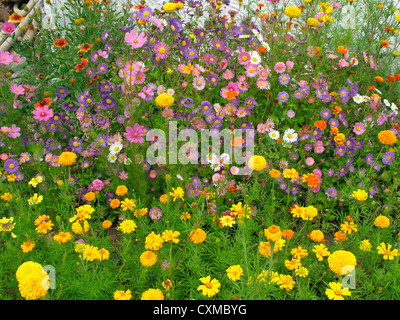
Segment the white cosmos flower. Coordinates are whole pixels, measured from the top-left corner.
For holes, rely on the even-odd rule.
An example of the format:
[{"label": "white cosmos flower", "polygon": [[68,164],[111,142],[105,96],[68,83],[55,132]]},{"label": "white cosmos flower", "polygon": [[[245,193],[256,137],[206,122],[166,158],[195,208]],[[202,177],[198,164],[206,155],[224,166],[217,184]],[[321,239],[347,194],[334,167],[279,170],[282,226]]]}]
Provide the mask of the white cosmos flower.
[{"label": "white cosmos flower", "polygon": [[218,158],[216,154],[215,153],[211,153],[207,155],[207,162],[210,164],[216,162],[217,158]]},{"label": "white cosmos flower", "polygon": [[390,107],[392,111],[394,111],[397,115],[398,109],[398,108],[393,102]]},{"label": "white cosmos flower", "polygon": [[390,107],[391,105],[391,104],[387,99],[383,99],[385,100],[383,101],[386,107]]},{"label": "white cosmos flower", "polygon": [[269,137],[274,140],[277,140],[280,136],[280,135],[279,131],[275,130],[271,130],[269,133]]},{"label": "white cosmos flower", "polygon": [[292,143],[297,141],[298,135],[295,131],[294,129],[288,129],[284,132],[283,139],[285,143]]},{"label": "white cosmos flower", "polygon": [[250,53],[249,51],[251,63],[256,64],[260,64],[261,62],[261,57],[257,51],[251,51]]},{"label": "white cosmos flower", "polygon": [[118,154],[122,149],[123,147],[122,143],[118,142],[115,142],[111,144],[109,148],[110,153],[114,154]]},{"label": "white cosmos flower", "polygon": [[128,165],[132,163],[132,160],[129,158],[124,158],[124,165]]}]

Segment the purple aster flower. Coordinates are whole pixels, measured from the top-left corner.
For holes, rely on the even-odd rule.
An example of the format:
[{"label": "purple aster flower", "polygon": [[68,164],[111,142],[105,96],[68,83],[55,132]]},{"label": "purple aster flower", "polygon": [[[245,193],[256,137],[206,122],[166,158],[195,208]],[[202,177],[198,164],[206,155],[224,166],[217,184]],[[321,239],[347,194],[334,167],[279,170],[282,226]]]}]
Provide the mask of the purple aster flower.
[{"label": "purple aster flower", "polygon": [[195,59],[197,56],[197,50],[194,48],[193,48],[190,47],[185,50],[184,51],[183,56],[190,60],[191,60]]},{"label": "purple aster flower", "polygon": [[280,189],[282,190],[286,190],[287,188],[287,183],[285,181],[281,181],[279,185]]},{"label": "purple aster flower", "polygon": [[210,74],[207,79],[208,82],[213,85],[217,85],[220,81],[220,79],[218,75],[214,73],[215,74]]},{"label": "purple aster flower", "polygon": [[343,177],[347,174],[348,170],[348,167],[346,166],[342,166],[337,173],[338,178],[339,177]]},{"label": "purple aster flower", "polygon": [[346,148],[342,145],[338,145],[335,150],[335,154],[342,156],[345,154],[346,150]]},{"label": "purple aster flower", "polygon": [[58,87],[60,88],[57,88],[55,92],[58,98],[63,98],[67,96],[68,96],[69,92],[68,88],[62,87]]},{"label": "purple aster flower", "polygon": [[299,190],[300,192],[300,187],[297,185],[293,185],[290,189],[291,194],[294,195],[298,194]]},{"label": "purple aster flower", "polygon": [[107,41],[111,32],[109,31],[111,30],[106,30],[102,33],[101,38],[103,41]]},{"label": "purple aster flower", "polygon": [[330,177],[334,175],[334,170],[331,168],[327,170],[327,175]]},{"label": "purple aster flower", "polygon": [[279,80],[280,84],[285,85],[287,85],[289,83],[290,79],[291,79],[289,75],[285,73],[286,74],[282,74],[279,76]]},{"label": "purple aster flower", "polygon": [[335,188],[331,187],[332,188],[328,188],[328,191],[327,189],[326,193],[329,197],[334,198],[337,196],[337,192]]},{"label": "purple aster flower", "polygon": [[373,167],[374,170],[379,172],[380,170],[380,166],[378,164],[374,164]]},{"label": "purple aster flower", "polygon": [[310,137],[315,140],[319,140],[319,139],[321,136],[322,131],[318,128],[313,128],[315,129],[311,132]]},{"label": "purple aster flower", "polygon": [[330,118],[332,113],[331,112],[329,109],[325,109],[321,111],[320,116],[325,119],[326,119]]},{"label": "purple aster flower", "polygon": [[99,64],[97,68],[97,73],[99,73],[106,74],[108,71],[108,66],[106,64],[102,63],[103,64]]},{"label": "purple aster flower", "polygon": [[290,118],[294,118],[295,114],[296,113],[292,110],[288,110],[287,112],[287,116]]},{"label": "purple aster flower", "polygon": [[278,94],[278,98],[279,102],[283,103],[287,102],[289,98],[289,94],[285,91],[283,91]]},{"label": "purple aster flower", "polygon": [[7,172],[11,174],[16,172],[18,171],[20,167],[18,161],[17,161],[13,159],[7,159],[4,164],[4,168]]},{"label": "purple aster flower", "polygon": [[368,192],[370,196],[373,196],[377,194],[378,193],[378,189],[376,185],[374,184],[373,184],[369,186]]},{"label": "purple aster flower", "polygon": [[16,177],[16,181],[21,181],[25,178],[24,177],[23,173],[19,172],[18,171],[15,175]]},{"label": "purple aster flower", "polygon": [[373,164],[374,159],[372,154],[370,153],[369,152],[366,156],[366,160],[365,160],[367,165],[369,166]]},{"label": "purple aster flower", "polygon": [[386,152],[383,156],[382,160],[383,164],[388,165],[389,165],[393,162],[395,158],[395,154],[391,151],[387,151],[389,152]]}]

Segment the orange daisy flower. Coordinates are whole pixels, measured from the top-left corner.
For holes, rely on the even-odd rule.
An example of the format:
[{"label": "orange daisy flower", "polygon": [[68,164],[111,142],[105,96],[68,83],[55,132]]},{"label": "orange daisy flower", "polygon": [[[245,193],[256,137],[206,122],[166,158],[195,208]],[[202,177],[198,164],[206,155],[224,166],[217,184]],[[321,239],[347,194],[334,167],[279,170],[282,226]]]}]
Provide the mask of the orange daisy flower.
[{"label": "orange daisy flower", "polygon": [[13,13],[9,16],[9,20],[7,21],[15,23],[20,23],[24,21],[25,19],[26,18],[15,13]]},{"label": "orange daisy flower", "polygon": [[51,105],[53,101],[52,100],[50,97],[48,97],[44,98],[44,99],[40,101],[35,103],[34,106],[36,110],[39,107],[43,108],[43,107],[47,106],[47,107]]},{"label": "orange daisy flower", "polygon": [[93,46],[93,44],[84,44],[78,47],[81,51],[88,52]]},{"label": "orange daisy flower", "polygon": [[87,59],[83,59],[82,57],[81,62],[81,63],[75,66],[75,71],[77,72],[85,68],[85,67],[88,63],[88,60]]}]

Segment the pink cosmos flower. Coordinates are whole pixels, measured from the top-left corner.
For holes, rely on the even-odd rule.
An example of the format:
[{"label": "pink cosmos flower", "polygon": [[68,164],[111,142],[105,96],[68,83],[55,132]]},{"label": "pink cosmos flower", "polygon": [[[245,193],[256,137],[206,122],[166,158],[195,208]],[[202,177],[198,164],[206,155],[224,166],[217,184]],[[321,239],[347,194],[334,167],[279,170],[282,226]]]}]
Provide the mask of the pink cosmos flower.
[{"label": "pink cosmos flower", "polygon": [[142,47],[147,40],[147,38],[144,32],[142,32],[138,35],[137,31],[135,30],[131,30],[131,31],[126,33],[125,36],[125,42],[127,43],[134,49]]},{"label": "pink cosmos flower", "polygon": [[14,124],[12,124],[8,131],[8,137],[15,139],[20,136],[22,135],[19,132],[21,129]]},{"label": "pink cosmos flower", "polygon": [[24,86],[15,84],[14,82],[10,87],[10,91],[15,95],[14,97],[15,99],[20,95],[24,94],[25,90]]},{"label": "pink cosmos flower", "polygon": [[39,107],[33,111],[34,116],[35,115],[34,119],[40,121],[46,121],[53,117],[53,109],[49,109],[47,105],[46,105],[42,107]]},{"label": "pink cosmos flower", "polygon": [[13,62],[13,55],[12,55],[7,51],[0,51],[0,64],[8,65],[9,64]]},{"label": "pink cosmos flower", "polygon": [[8,21],[6,21],[1,27],[4,33],[8,34],[12,34],[15,29],[16,28],[14,24]]},{"label": "pink cosmos flower", "polygon": [[294,65],[295,64],[291,61],[287,61],[286,64],[286,65],[289,70],[293,69]]},{"label": "pink cosmos flower", "polygon": [[124,135],[130,142],[137,143],[144,143],[144,139],[142,138],[145,134],[143,131],[144,127],[136,123],[133,128],[132,130],[132,127],[127,127],[126,130],[127,131]]}]

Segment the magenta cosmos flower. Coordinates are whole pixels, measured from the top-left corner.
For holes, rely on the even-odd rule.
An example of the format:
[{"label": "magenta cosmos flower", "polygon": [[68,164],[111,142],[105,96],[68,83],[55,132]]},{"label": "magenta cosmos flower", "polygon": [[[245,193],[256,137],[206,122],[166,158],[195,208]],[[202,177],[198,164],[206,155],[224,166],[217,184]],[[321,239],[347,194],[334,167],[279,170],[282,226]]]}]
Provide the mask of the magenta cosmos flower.
[{"label": "magenta cosmos flower", "polygon": [[46,106],[36,108],[33,112],[34,116],[35,115],[34,119],[40,121],[46,121],[53,117],[53,109],[49,109],[47,105],[44,105]]},{"label": "magenta cosmos flower", "polygon": [[144,139],[142,138],[145,134],[143,130],[144,128],[144,126],[142,126],[137,123],[136,123],[133,128],[132,130],[132,127],[127,127],[126,130],[127,131],[124,135],[130,142],[139,143],[144,143]]},{"label": "magenta cosmos flower", "polygon": [[132,30],[132,31],[126,33],[125,36],[125,42],[127,43],[134,49],[142,47],[147,40],[147,38],[144,32],[142,32],[138,35],[137,31],[136,30]]},{"label": "magenta cosmos flower", "polygon": [[4,33],[5,32],[7,34],[12,34],[15,29],[16,28],[14,24],[8,21],[6,21],[1,27]]}]

